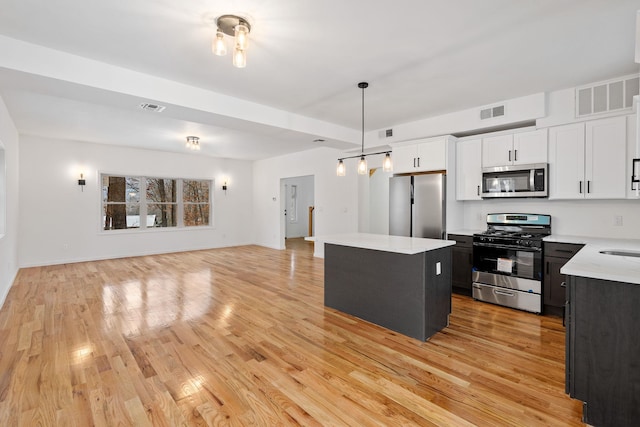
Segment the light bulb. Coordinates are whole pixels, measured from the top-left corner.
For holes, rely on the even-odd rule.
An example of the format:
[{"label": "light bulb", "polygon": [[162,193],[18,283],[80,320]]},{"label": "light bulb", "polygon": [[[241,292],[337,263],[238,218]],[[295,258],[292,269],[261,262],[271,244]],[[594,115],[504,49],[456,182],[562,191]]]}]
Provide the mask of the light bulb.
[{"label": "light bulb", "polygon": [[234,27],[235,44],[236,48],[242,50],[246,50],[248,45],[248,40],[249,28],[244,24],[240,23]]},{"label": "light bulb", "polygon": [[339,159],[339,161],[337,167],[337,176],[344,176],[346,175],[346,171],[344,163],[342,159]]},{"label": "light bulb", "polygon": [[386,153],[383,163],[383,171],[386,172],[391,172],[392,170],[392,161],[390,155],[390,153]]},{"label": "light bulb", "polygon": [[238,68],[245,68],[246,66],[246,54],[244,50],[238,49],[237,46],[234,50],[233,61],[233,65]]},{"label": "light bulb", "polygon": [[219,30],[217,30],[215,38],[213,42],[212,49],[213,53],[218,56],[222,56],[226,55],[227,51],[226,46],[224,39],[224,34]]},{"label": "light bulb", "polygon": [[363,175],[364,175],[368,172],[367,163],[364,155],[362,155],[359,161],[358,166],[358,174]]}]

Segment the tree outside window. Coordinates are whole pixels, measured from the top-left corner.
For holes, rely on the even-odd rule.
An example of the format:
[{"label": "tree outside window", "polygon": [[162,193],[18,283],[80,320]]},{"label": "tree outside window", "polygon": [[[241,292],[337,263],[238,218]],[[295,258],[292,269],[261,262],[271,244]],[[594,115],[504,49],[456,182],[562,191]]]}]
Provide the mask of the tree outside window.
[{"label": "tree outside window", "polygon": [[183,180],[183,193],[184,213],[183,220],[185,226],[194,226],[209,225],[210,209],[210,181],[200,180]]}]

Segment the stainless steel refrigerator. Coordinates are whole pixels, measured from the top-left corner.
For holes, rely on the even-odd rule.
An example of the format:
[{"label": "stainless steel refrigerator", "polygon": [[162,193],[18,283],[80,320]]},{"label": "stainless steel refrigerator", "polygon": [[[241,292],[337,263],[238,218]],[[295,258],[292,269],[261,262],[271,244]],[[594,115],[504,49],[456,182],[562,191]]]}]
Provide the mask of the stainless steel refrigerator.
[{"label": "stainless steel refrigerator", "polygon": [[445,215],[446,175],[439,173],[437,174],[429,174],[406,176],[399,176],[390,178],[389,189],[390,193],[389,202],[389,235],[443,239],[445,235]]}]

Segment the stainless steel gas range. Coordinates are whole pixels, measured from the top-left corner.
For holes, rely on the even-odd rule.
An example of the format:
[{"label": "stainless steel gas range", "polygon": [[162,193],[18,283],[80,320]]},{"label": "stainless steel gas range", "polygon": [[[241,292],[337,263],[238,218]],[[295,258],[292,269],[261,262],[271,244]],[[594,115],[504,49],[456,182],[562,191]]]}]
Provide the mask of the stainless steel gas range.
[{"label": "stainless steel gas range", "polygon": [[487,214],[487,231],[473,235],[473,253],[472,294],[474,299],[537,313],[542,313],[542,239],[551,233],[551,219],[550,215],[509,213]]}]

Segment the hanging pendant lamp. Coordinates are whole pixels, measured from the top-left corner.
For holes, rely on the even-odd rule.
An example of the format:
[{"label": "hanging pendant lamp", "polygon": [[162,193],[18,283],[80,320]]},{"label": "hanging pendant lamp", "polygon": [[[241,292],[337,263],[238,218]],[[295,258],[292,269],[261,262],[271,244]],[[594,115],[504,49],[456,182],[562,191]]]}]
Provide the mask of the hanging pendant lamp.
[{"label": "hanging pendant lamp", "polygon": [[364,91],[370,85],[366,82],[359,82],[358,86],[362,91],[361,137],[361,155],[339,158],[337,168],[336,170],[337,176],[346,176],[346,170],[344,162],[345,159],[355,158],[359,158],[357,170],[358,174],[365,175],[368,173],[368,167],[366,157],[373,155],[385,154],[385,158],[383,161],[383,171],[388,172],[392,171],[391,151],[387,151],[372,153],[365,155],[364,152],[364,139],[365,133],[364,124],[365,120],[364,95]]}]

